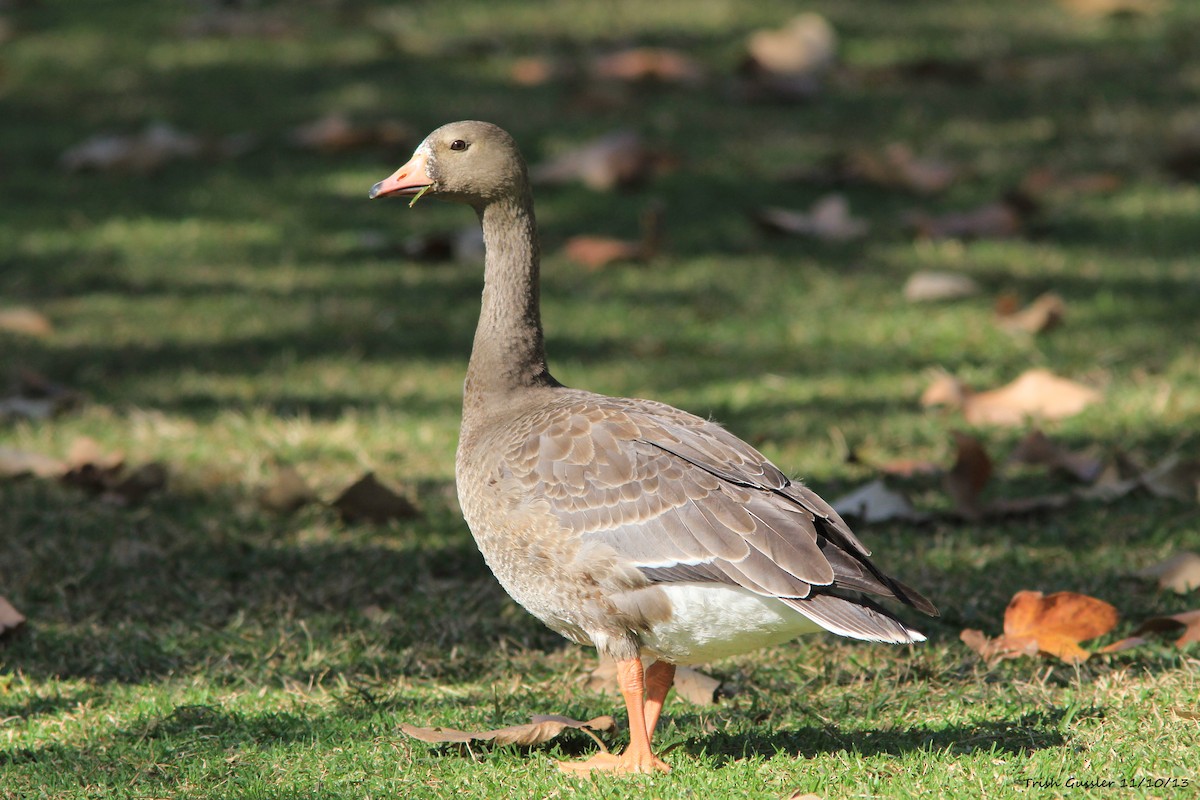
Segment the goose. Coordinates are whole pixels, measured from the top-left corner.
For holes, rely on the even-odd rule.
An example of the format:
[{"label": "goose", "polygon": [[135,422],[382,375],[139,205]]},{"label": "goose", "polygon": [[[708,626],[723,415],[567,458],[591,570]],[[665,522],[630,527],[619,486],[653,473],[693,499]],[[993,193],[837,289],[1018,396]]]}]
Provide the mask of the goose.
[{"label": "goose", "polygon": [[785,642],[799,635],[824,630],[855,639],[902,644],[926,639],[869,597],[888,598],[936,617],[937,608],[917,591],[881,571],[838,513],[809,488],[787,476],[761,453],[714,422],[656,401],[613,397],[563,386],[547,369],[539,294],[539,243],[527,167],[513,138],[500,127],[481,121],[459,121],[437,128],[424,139],[407,163],[371,188],[368,197],[434,197],[474,207],[483,229],[485,257],[481,310],[466,374],[455,477],[463,515],[488,566],[512,598],[551,629],[612,659],[628,716],[629,744],[619,755],[607,753],[558,765],[567,772],[651,773],[671,768],[652,751],[652,736],[678,666],[696,664]]}]

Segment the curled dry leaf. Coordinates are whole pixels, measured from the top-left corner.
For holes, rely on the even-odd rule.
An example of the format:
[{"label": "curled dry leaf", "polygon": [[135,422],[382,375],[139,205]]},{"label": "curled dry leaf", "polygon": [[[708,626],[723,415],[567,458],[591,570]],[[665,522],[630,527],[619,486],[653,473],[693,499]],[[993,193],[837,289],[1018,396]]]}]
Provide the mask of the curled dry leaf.
[{"label": "curled dry leaf", "polygon": [[530,177],[536,184],[557,185],[579,181],[589,188],[600,191],[636,185],[672,166],[672,161],[648,147],[640,135],[630,130],[617,130],[559,154],[555,157],[532,168]]},{"label": "curled dry leaf", "polygon": [[10,634],[25,623],[26,617],[18,611],[12,605],[5,597],[0,596],[0,637]]},{"label": "curled dry leaf", "polygon": [[973,425],[989,425],[1012,426],[1023,425],[1031,418],[1055,420],[1075,415],[1100,399],[1100,393],[1091,388],[1058,376],[1044,369],[1036,368],[1027,371],[1010,383],[997,389],[977,393],[956,379],[944,373],[939,374],[922,395],[921,402],[924,407],[943,405],[960,409],[967,422]]},{"label": "curled dry leaf", "polygon": [[1117,610],[1108,603],[1089,596],[1071,592],[1060,592],[1048,595],[1035,591],[1020,591],[1011,600],[1004,614],[1004,634],[996,639],[989,639],[978,631],[964,631],[960,638],[990,663],[1040,652],[1050,654],[1070,664],[1087,660],[1090,654],[1081,647],[1080,643],[1108,633],[1116,625],[1118,618]]},{"label": "curled dry leaf", "polygon": [[1057,293],[1049,292],[1038,297],[1024,309],[1014,309],[1007,297],[998,301],[996,310],[998,323],[1007,330],[1035,334],[1046,332],[1061,325],[1065,317],[1065,303]]},{"label": "curled dry leaf", "polygon": [[1200,588],[1200,554],[1189,552],[1181,552],[1161,562],[1138,571],[1136,576],[1156,579],[1160,589],[1173,591],[1180,594],[1184,594]]},{"label": "curled dry leaf", "polygon": [[955,272],[922,270],[910,275],[903,288],[903,296],[909,303],[932,302],[965,298],[976,294],[981,290],[976,281],[967,275]]},{"label": "curled dry leaf", "polygon": [[46,316],[28,307],[11,307],[0,310],[0,331],[41,338],[48,336],[53,333],[53,325]]},{"label": "curled dry leaf", "polygon": [[979,496],[990,479],[992,472],[992,463],[981,441],[975,437],[955,430],[952,434],[955,442],[956,453],[954,465],[943,477],[943,486],[953,503],[956,512],[968,520],[977,520],[983,517],[983,511],[979,502]]},{"label": "curled dry leaf", "polygon": [[593,731],[610,731],[615,729],[615,720],[610,716],[600,716],[587,721],[579,721],[560,715],[534,715],[530,723],[485,731],[463,731],[442,727],[420,727],[402,723],[398,727],[403,733],[429,743],[463,743],[473,741],[490,741],[498,745],[514,744],[521,746],[529,746],[544,743],[568,729],[583,729]]},{"label": "curled dry leaf", "polygon": [[1179,637],[1174,644],[1180,648],[1192,643],[1200,642],[1200,609],[1172,615],[1153,617],[1146,620],[1135,630],[1130,638],[1113,644],[1111,652],[1115,652],[1145,643],[1147,640],[1143,634],[1154,633],[1172,635],[1179,633]]},{"label": "curled dry leaf", "polygon": [[765,207],[757,213],[756,220],[767,231],[814,238],[824,241],[844,242],[862,238],[869,232],[868,222],[851,216],[848,203],[845,197],[839,194],[831,194],[818,199],[808,213],[774,207]]},{"label": "curled dry leaf", "polygon": [[411,501],[379,482],[373,472],[369,472],[342,492],[331,505],[337,509],[344,520],[350,522],[365,520],[378,524],[383,524],[391,520],[410,519],[418,516],[418,511]]},{"label": "curled dry leaf", "polygon": [[641,238],[636,241],[624,240],[594,236],[573,236],[564,244],[564,253],[567,258],[591,270],[595,270],[619,262],[647,262],[656,257],[662,245],[663,207],[655,202],[641,216]]},{"label": "curled dry leaf", "polygon": [[892,520],[904,520],[917,521],[923,519],[924,515],[918,513],[904,494],[887,486],[883,479],[876,479],[832,501],[831,505],[840,515],[853,517],[865,523],[874,523]]},{"label": "curled dry leaf", "polygon": [[679,51],[665,48],[642,47],[623,50],[602,56],[592,62],[591,73],[594,77],[605,80],[616,80],[632,83],[651,82],[695,85],[703,80],[704,72],[699,63]]},{"label": "curled dry leaf", "polygon": [[1007,459],[1011,463],[1042,466],[1062,472],[1083,483],[1090,484],[1097,480],[1104,470],[1104,463],[1096,454],[1086,451],[1072,451],[1049,437],[1040,430],[1035,428],[1028,432],[1018,443]]}]

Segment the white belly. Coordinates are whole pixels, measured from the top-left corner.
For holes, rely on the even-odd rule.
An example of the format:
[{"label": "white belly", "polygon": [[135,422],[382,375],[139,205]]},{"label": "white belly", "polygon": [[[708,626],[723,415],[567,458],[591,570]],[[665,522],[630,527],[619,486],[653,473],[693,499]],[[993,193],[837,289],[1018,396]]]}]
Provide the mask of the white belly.
[{"label": "white belly", "polygon": [[694,583],[673,583],[658,586],[667,595],[673,608],[672,618],[655,626],[640,638],[646,652],[678,664],[696,664],[747,652],[787,641],[800,635],[824,630],[820,626],[778,599],[761,596],[740,587]]}]

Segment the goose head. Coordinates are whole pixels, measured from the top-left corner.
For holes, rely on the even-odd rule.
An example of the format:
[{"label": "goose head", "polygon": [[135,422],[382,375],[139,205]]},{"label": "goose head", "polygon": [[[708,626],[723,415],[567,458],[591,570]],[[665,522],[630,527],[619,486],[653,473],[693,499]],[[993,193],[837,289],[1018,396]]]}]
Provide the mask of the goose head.
[{"label": "goose head", "polygon": [[525,163],[514,140],[506,131],[492,124],[479,121],[461,121],[444,125],[430,133],[414,152],[410,160],[389,177],[375,184],[368,194],[371,199],[393,195],[412,198],[410,205],[423,196],[427,195],[480,208],[501,199],[521,195],[528,186]]}]

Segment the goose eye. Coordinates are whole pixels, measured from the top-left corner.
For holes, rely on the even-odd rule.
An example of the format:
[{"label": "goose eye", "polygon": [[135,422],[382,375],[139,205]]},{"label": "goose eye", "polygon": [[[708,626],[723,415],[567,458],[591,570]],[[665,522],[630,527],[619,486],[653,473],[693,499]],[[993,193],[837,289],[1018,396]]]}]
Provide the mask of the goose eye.
[{"label": "goose eye", "polygon": [[452,141],[450,145],[450,149],[454,151],[464,151],[467,147],[467,143],[463,140],[457,139]]}]

